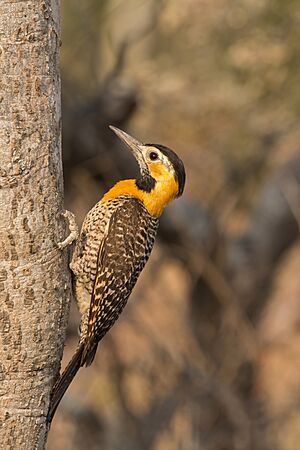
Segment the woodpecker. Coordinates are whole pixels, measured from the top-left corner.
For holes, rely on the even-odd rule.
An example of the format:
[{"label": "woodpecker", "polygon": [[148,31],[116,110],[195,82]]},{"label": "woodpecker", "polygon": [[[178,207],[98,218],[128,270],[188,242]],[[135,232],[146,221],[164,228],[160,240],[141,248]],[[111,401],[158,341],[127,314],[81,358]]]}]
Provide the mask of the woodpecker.
[{"label": "woodpecker", "polygon": [[114,324],[125,306],[140,273],[149,258],[154,242],[160,217],[167,204],[177,197],[182,195],[185,184],[185,173],[184,164],[174,151],[160,144],[143,144],[120,129],[110,126],[111,130],[129,147],[139,166],[140,174],[136,179],[123,180],[116,183],[88,213],[84,220],[79,238],[76,244],[70,267],[73,273],[75,297],[81,314],[81,334],[77,349],[73,357],[54,387],[52,393],[48,418],[50,423],[62,397],[81,366],[89,366],[93,361],[99,342]]}]

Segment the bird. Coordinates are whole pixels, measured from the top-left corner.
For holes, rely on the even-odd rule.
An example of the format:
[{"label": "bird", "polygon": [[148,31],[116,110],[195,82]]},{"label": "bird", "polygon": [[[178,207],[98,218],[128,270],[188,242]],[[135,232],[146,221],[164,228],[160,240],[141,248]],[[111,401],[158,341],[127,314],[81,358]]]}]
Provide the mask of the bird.
[{"label": "bird", "polygon": [[83,222],[79,238],[76,243],[70,266],[73,277],[73,287],[81,318],[81,326],[79,343],[73,357],[53,387],[47,421],[50,423],[63,396],[81,366],[90,365],[93,361],[99,343],[116,321],[124,308],[135,284],[150,255],[156,235],[160,217],[165,207],[174,199],[181,196],[184,190],[186,177],[184,164],[177,154],[165,145],[142,143],[117,127],[109,126],[116,135],[131,151],[139,167],[139,174],[136,178],[118,181],[87,214]]}]

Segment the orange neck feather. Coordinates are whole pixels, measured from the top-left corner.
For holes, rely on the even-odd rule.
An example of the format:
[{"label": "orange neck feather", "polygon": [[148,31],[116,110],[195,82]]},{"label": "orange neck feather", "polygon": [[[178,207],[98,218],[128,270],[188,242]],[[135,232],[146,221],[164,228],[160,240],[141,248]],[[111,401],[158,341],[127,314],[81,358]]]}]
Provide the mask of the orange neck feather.
[{"label": "orange neck feather", "polygon": [[178,190],[178,185],[173,177],[164,181],[157,181],[153,190],[149,193],[138,188],[134,179],[123,180],[115,184],[103,197],[101,201],[104,202],[110,199],[116,198],[123,195],[129,195],[139,199],[144,205],[151,215],[158,218],[161,214],[168,203],[176,197]]}]

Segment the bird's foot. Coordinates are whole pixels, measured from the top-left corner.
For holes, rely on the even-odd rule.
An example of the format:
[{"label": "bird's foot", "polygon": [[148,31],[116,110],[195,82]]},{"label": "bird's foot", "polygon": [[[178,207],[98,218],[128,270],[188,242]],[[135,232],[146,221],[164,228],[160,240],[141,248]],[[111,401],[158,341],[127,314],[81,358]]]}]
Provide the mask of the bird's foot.
[{"label": "bird's foot", "polygon": [[68,246],[78,239],[79,233],[78,227],[75,219],[75,215],[71,212],[67,210],[65,210],[62,214],[67,221],[68,222],[69,232],[70,232],[68,236],[62,241],[57,243],[58,248],[62,250],[63,249]]}]

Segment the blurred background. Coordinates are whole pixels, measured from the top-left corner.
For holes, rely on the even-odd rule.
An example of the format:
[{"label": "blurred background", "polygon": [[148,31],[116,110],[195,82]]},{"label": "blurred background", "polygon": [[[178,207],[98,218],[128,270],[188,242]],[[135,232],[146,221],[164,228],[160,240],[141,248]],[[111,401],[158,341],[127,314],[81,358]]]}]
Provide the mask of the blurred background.
[{"label": "blurred background", "polygon": [[[184,196],[170,206],[163,216],[158,239],[150,259],[120,320],[100,344],[94,364],[88,369],[82,369],[66,395],[55,417],[49,438],[48,449],[166,450],[300,450],[300,252],[299,236],[300,216],[300,43],[300,0],[292,0],[63,0],[62,5],[62,44],[63,146],[66,196],[66,207],[75,212],[80,225],[86,213],[110,186],[120,179],[135,176],[137,169],[132,156],[107,127],[112,124],[124,129],[141,141],[162,143],[174,149],[185,160],[187,183]],[[73,304],[63,365],[70,359],[77,343],[78,312]]]}]

